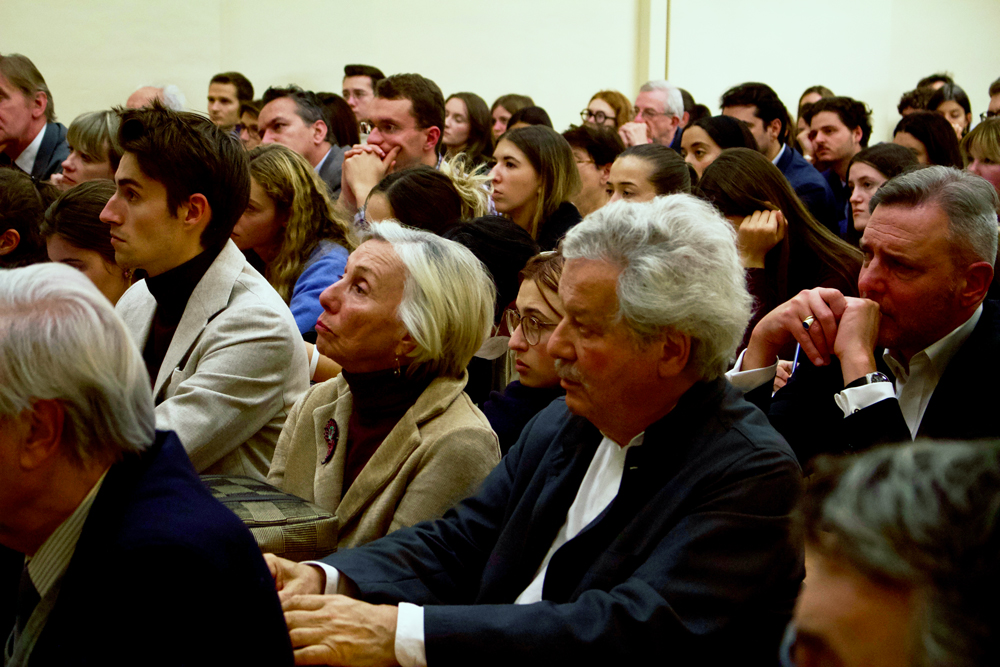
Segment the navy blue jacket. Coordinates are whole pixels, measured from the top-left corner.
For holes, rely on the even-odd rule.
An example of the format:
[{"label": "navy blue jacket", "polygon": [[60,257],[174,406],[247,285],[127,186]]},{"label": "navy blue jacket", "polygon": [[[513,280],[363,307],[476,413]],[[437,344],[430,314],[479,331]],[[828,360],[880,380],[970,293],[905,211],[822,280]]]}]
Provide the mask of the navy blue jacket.
[{"label": "navy blue jacket", "polygon": [[789,182],[796,194],[817,220],[836,233],[839,233],[839,224],[843,217],[843,207],[837,203],[830,185],[820,172],[791,147],[786,145],[783,153],[775,164]]},{"label": "navy blue jacket", "polygon": [[618,496],[598,518],[556,552],[548,565],[541,603],[511,605],[530,583],[564,521],[603,435],[589,421],[568,412],[563,398],[555,401],[527,425],[520,439],[485,481],[480,491],[440,518],[398,531],[361,547],[336,553],[324,559],[356,583],[363,599],[376,603],[411,602],[424,605],[426,653],[430,665],[642,664],[654,657],[679,664],[748,664],[775,663],[780,636],[790,617],[803,573],[801,541],[795,541],[790,514],[800,491],[800,469],[789,447],[768,424],[765,416],[723,379],[694,386],[668,415],[645,430],[644,445],[629,450]]},{"label": "navy blue jacket", "polygon": [[[845,387],[839,362],[834,357],[828,366],[816,367],[802,354],[799,366],[787,384],[771,398],[771,383],[747,393],[747,398],[766,411],[773,425],[789,442],[804,466],[815,456],[824,453],[837,454],[865,449],[878,444],[909,442],[912,438],[896,398],[880,401],[845,418],[833,397]],[[967,340],[952,358],[940,379],[929,401],[917,433],[920,438],[965,440],[1000,437],[1000,421],[995,416],[1000,400],[1000,385],[991,380],[1000,374],[1000,303],[985,300],[981,318]],[[880,371],[894,378],[882,358],[882,347],[875,350],[876,363]]]},{"label": "navy blue jacket", "polygon": [[[30,657],[30,665],[291,665],[293,660],[289,638],[272,579],[254,539],[239,519],[212,497],[195,472],[174,432],[158,432],[155,444],[142,455],[130,455],[110,469],[91,508],[55,604]],[[0,592],[10,591],[20,576],[24,557],[0,546]],[[15,598],[0,598],[0,620],[5,621],[4,638],[12,625]]]}]

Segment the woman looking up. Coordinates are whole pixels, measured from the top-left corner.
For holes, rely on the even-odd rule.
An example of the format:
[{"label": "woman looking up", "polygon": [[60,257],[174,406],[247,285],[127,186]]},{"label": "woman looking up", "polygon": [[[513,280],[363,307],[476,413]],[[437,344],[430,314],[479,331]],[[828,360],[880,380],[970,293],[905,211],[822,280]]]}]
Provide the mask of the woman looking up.
[{"label": "woman looking up", "polygon": [[319,351],[343,367],[340,377],[313,386],[292,409],[280,436],[268,478],[269,483],[336,513],[339,521],[338,549],[367,543],[396,529],[439,516],[456,502],[466,497],[499,461],[499,446],[487,420],[465,395],[466,367],[492,326],[495,291],[481,263],[466,248],[428,232],[406,229],[392,221],[372,224],[367,238],[349,258],[344,277],[321,294],[324,311],[317,325]]},{"label": "woman looking up", "polygon": [[319,302],[319,293],[341,278],[349,253],[355,245],[349,223],[334,207],[326,186],[309,163],[297,153],[280,144],[265,144],[250,151],[251,194],[248,207],[233,229],[232,238],[240,250],[253,250],[264,263],[266,278],[290,307],[300,331],[304,336],[313,331],[322,308]]}]

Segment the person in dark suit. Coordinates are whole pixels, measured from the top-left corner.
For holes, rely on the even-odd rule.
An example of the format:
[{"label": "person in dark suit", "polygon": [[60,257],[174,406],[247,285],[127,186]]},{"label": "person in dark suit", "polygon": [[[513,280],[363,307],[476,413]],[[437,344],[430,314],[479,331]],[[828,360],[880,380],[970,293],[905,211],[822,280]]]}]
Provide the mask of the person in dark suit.
[{"label": "person in dark suit", "polygon": [[773,660],[803,575],[801,541],[794,534],[790,517],[801,480],[799,467],[787,445],[722,376],[741,337],[751,307],[730,224],[708,204],[687,195],[671,195],[643,204],[620,202],[603,207],[567,233],[563,246],[566,262],[558,290],[567,312],[547,342],[567,394],[529,422],[519,440],[475,494],[439,520],[422,523],[362,547],[335,554],[320,564],[294,564],[268,555],[298,659],[353,664],[477,664],[634,663],[658,656],[680,662],[763,664]]},{"label": "person in dark suit", "polygon": [[66,139],[66,127],[56,122],[54,103],[44,79],[31,60],[20,54],[10,54],[6,56],[0,55],[0,142],[0,166],[12,167],[28,173],[36,182],[47,180],[54,174],[62,171],[61,163],[69,156],[70,152]]},{"label": "person in dark suit", "polygon": [[[1000,395],[993,380],[1000,369],[1000,310],[995,302],[984,302],[992,280],[997,249],[997,193],[986,180],[950,167],[935,166],[894,177],[870,199],[871,216],[860,242],[866,258],[859,275],[860,298],[846,297],[837,290],[821,288],[800,293],[765,316],[753,331],[746,353],[730,379],[751,393],[747,396],[767,411],[772,423],[787,439],[804,465],[816,454],[861,450],[877,443],[908,441],[916,437],[970,439],[1000,436],[1000,426],[993,415]],[[789,342],[799,342],[803,360],[786,386],[770,398],[776,351]]]},{"label": "person in dark suit", "polygon": [[332,199],[336,200],[340,195],[345,149],[334,144],[321,103],[313,92],[304,90],[297,86],[291,85],[284,88],[271,87],[267,89],[262,99],[263,104],[258,117],[258,126],[262,144],[280,143],[295,151],[307,159],[327,185]]},{"label": "person in dark suit", "polygon": [[[273,583],[251,533],[201,483],[174,432],[154,432],[153,400],[143,361],[111,304],[81,272],[60,264],[45,264],[0,272],[0,518],[0,606],[6,665],[242,664],[287,666],[293,658]],[[235,606],[223,614],[197,598],[207,591]]]},{"label": "person in dark suit", "polygon": [[795,192],[815,218],[835,233],[839,232],[838,223],[843,217],[842,207],[838,208],[829,184],[818,171],[787,143],[790,121],[787,109],[770,86],[762,83],[749,82],[731,88],[722,95],[720,104],[723,114],[737,118],[747,123],[757,142],[759,151],[778,167]]}]

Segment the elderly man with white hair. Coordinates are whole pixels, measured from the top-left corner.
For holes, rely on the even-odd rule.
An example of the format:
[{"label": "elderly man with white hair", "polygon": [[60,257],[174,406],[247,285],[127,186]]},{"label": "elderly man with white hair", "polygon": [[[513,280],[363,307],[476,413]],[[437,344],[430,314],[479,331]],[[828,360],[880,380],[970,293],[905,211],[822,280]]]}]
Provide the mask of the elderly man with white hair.
[{"label": "elderly man with white hair", "polygon": [[667,146],[671,146],[685,113],[682,95],[679,88],[664,80],[652,80],[643,85],[635,101],[634,120],[621,126],[619,133],[626,147],[650,143],[655,143]]},{"label": "elderly man with white hair", "polygon": [[731,225],[709,205],[687,195],[672,195],[644,204],[621,202],[604,207],[568,232],[563,246],[566,262],[558,289],[567,313],[549,337],[548,350],[556,359],[566,394],[536,416],[477,492],[440,519],[417,524],[360,547],[338,552],[316,565],[270,560],[299,663],[387,665],[461,665],[637,664],[654,658],[685,664],[762,664],[774,660],[803,575],[801,540],[795,537],[791,516],[801,482],[800,469],[789,447],[754,408],[723,377],[749,319],[750,305]]},{"label": "elderly man with white hair", "polygon": [[[292,655],[273,584],[254,540],[241,521],[214,499],[200,482],[179,440],[173,432],[156,432],[151,386],[140,354],[112,305],[83,274],[63,265],[49,264],[0,271],[0,624],[6,637],[4,665],[234,664],[289,665]],[[195,599],[205,589],[234,605],[224,615]]]}]

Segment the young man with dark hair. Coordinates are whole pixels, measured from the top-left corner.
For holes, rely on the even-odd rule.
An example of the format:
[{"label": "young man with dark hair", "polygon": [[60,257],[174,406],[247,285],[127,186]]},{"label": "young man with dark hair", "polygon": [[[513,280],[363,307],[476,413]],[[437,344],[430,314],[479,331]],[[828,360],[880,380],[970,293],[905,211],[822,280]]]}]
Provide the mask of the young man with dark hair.
[{"label": "young man with dark hair", "polygon": [[0,168],[0,269],[14,268],[47,261],[46,246],[38,231],[46,209],[46,205],[29,175],[16,169]]},{"label": "young man with dark hair", "polygon": [[954,85],[954,80],[948,73],[940,72],[925,77],[920,80],[917,85],[918,88],[925,87],[929,87],[936,90],[947,84],[948,85]]},{"label": "young man with dark hair", "polygon": [[331,141],[329,129],[324,109],[315,94],[293,85],[284,88],[272,87],[267,89],[262,99],[262,105],[258,118],[258,126],[262,144],[279,143],[297,152],[308,160],[322,180],[327,184],[332,198],[336,199],[340,194],[342,175],[342,167],[345,155],[344,150]]},{"label": "young man with dark hair", "polygon": [[817,219],[832,228],[844,215],[839,209],[830,186],[820,173],[796,151],[787,145],[790,127],[790,118],[785,106],[771,87],[763,83],[749,82],[731,88],[722,95],[720,104],[723,114],[745,121],[758,144],[758,148],[784,175],[798,196]]},{"label": "young man with dark hair", "polygon": [[254,95],[254,90],[250,81],[242,74],[238,72],[224,72],[216,75],[211,79],[208,94],[208,110],[211,121],[226,131],[234,131],[240,123],[240,116],[241,104],[251,102]]},{"label": "young man with dark hair", "polygon": [[572,202],[584,217],[604,206],[609,201],[608,182],[611,166],[619,154],[625,150],[624,144],[615,130],[604,126],[596,126],[586,123],[580,126],[573,126],[561,134],[571,147],[581,179],[582,185],[580,192],[573,198]]},{"label": "young man with dark hair", "polygon": [[372,66],[360,64],[349,64],[344,67],[344,76],[342,86],[342,94],[354,113],[359,123],[363,120],[368,120],[368,108],[374,96],[377,83],[386,77],[381,70]]},{"label": "young man with dark hair", "polygon": [[1000,114],[1000,77],[991,84],[989,89],[990,101],[988,107],[988,109],[983,118],[995,116]]},{"label": "young man with dark hair", "polygon": [[247,154],[238,141],[200,115],[170,111],[156,101],[151,108],[119,111],[121,120],[117,140],[124,154],[116,174],[117,190],[100,216],[109,225],[118,266],[147,274],[123,295],[116,307],[140,348],[152,383],[158,428],[176,431],[198,472],[247,475],[264,480],[287,412],[309,384],[304,346],[288,307],[270,285],[248,262],[228,237],[249,201],[250,181]]},{"label": "young man with dark hair", "polygon": [[55,173],[61,173],[63,161],[68,158],[70,152],[66,139],[67,128],[56,121],[53,99],[45,80],[30,59],[20,54],[11,54],[6,56],[0,55],[0,167],[12,167],[27,173],[36,181],[46,181]]},{"label": "young man with dark hair", "polygon": [[803,119],[810,127],[809,139],[813,143],[815,160],[831,166],[823,174],[833,192],[838,212],[842,213],[838,232],[843,238],[852,225],[852,215],[849,203],[850,191],[846,184],[847,172],[852,157],[867,146],[871,131],[870,111],[864,103],[848,97],[830,97],[821,99],[803,110]]},{"label": "young man with dark hair", "polygon": [[364,203],[369,192],[387,173],[422,164],[433,167],[438,164],[437,144],[443,132],[445,115],[445,100],[440,88],[433,81],[418,74],[397,74],[378,81],[368,114],[372,127],[367,144],[355,146],[345,154],[343,185],[340,200],[347,210],[354,212]]}]

